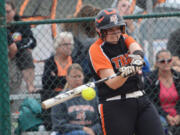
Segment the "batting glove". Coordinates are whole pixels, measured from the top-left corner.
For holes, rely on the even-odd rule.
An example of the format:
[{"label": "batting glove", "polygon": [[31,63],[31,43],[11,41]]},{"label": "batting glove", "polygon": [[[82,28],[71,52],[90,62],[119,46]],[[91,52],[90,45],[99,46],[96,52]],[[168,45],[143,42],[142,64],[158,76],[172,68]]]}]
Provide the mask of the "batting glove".
[{"label": "batting glove", "polygon": [[136,70],[135,66],[128,66],[126,67],[122,67],[118,70],[121,72],[121,76],[125,78],[128,77],[132,76],[136,74]]},{"label": "batting glove", "polygon": [[143,69],[142,68],[145,64],[144,59],[139,55],[130,55],[128,56],[132,58],[132,60],[130,64],[135,67],[136,71]]}]

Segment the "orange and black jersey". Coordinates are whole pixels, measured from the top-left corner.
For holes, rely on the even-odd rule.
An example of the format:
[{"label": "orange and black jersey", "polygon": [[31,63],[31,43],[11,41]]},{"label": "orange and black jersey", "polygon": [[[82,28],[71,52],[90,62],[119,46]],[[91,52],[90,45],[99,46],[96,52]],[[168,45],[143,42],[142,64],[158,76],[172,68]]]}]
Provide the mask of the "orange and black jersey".
[{"label": "orange and black jersey", "polygon": [[[100,38],[93,44],[91,46],[89,50],[89,65],[94,75],[95,80],[99,80],[100,78],[98,74],[100,70],[105,69],[114,69],[115,72],[118,72],[118,69],[123,66],[130,64],[131,60],[132,59],[128,57],[129,51],[128,49],[131,44],[135,42],[136,42],[132,37],[125,34],[123,34],[120,38],[118,42],[118,44],[111,44],[107,42],[102,41]],[[128,80],[124,83],[125,84],[116,90],[114,90],[110,88],[104,83],[99,84],[97,85],[99,98],[101,102],[107,98],[115,96],[119,94],[123,94],[135,91],[142,89],[142,85],[140,80],[141,80],[139,75],[135,75],[133,76],[128,78]]]}]

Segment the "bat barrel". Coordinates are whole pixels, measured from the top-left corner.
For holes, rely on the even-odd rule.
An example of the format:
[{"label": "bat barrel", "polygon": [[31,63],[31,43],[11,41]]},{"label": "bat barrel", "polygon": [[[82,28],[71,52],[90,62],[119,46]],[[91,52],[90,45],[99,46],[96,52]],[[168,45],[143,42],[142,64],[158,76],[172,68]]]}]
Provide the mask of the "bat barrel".
[{"label": "bat barrel", "polygon": [[43,101],[41,105],[43,109],[48,109],[55,105],[56,103],[57,102],[53,99],[49,99],[44,101]]},{"label": "bat barrel", "polygon": [[41,105],[43,109],[48,109],[56,105],[71,99],[75,97],[79,96],[82,90],[88,87],[92,87],[93,88],[95,87],[95,83],[92,82],[84,85],[82,85],[78,87],[73,89],[66,92],[63,92],[56,96],[52,98],[48,99],[44,101],[43,101]]}]

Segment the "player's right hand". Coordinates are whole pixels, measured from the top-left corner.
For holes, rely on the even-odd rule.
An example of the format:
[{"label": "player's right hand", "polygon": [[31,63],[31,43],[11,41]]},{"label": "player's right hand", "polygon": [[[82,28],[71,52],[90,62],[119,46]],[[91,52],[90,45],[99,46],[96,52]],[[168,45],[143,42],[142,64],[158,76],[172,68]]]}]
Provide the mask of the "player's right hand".
[{"label": "player's right hand", "polygon": [[128,77],[135,75],[137,71],[135,66],[125,66],[127,67],[122,67],[118,70],[121,72],[121,76],[125,78]]},{"label": "player's right hand", "polygon": [[131,64],[130,62],[131,65],[136,67],[136,70],[141,70],[142,68],[145,64],[144,59],[139,55],[134,55],[132,54],[128,56],[132,58]]}]

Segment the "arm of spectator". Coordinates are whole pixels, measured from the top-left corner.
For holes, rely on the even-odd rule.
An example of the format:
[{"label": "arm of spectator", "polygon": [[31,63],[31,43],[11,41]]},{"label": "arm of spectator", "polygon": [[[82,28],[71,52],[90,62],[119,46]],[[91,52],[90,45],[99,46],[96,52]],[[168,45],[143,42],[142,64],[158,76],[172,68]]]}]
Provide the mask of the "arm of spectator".
[{"label": "arm of spectator", "polygon": [[75,130],[82,130],[83,128],[82,126],[77,124],[73,124],[69,123],[69,119],[70,119],[68,116],[67,108],[66,108],[65,104],[61,103],[63,104],[60,104],[56,106],[55,106],[51,109],[51,113],[52,127],[53,131],[60,131],[60,133],[64,133],[69,132]]},{"label": "arm of spectator", "polygon": [[180,72],[180,58],[177,56],[173,56],[172,61],[173,59],[173,69],[177,71],[178,72]]},{"label": "arm of spectator", "polygon": [[16,54],[18,50],[16,45],[17,44],[13,43],[9,45],[8,48],[8,55],[10,59],[14,58],[14,57]]},{"label": "arm of spectator", "polygon": [[36,47],[36,40],[33,35],[32,30],[31,32],[30,26],[27,25],[27,26],[24,25],[22,31],[21,30],[22,38],[22,39],[18,41],[16,41],[17,48],[20,50],[23,49],[27,48],[34,49],[32,48]]},{"label": "arm of spectator", "polygon": [[10,34],[10,32],[7,28],[7,33],[8,47],[8,55],[11,60],[16,54],[18,50],[16,45],[13,40]]},{"label": "arm of spectator", "polygon": [[92,131],[94,130],[88,127],[83,127],[83,130],[89,135],[95,135],[94,131]]}]

